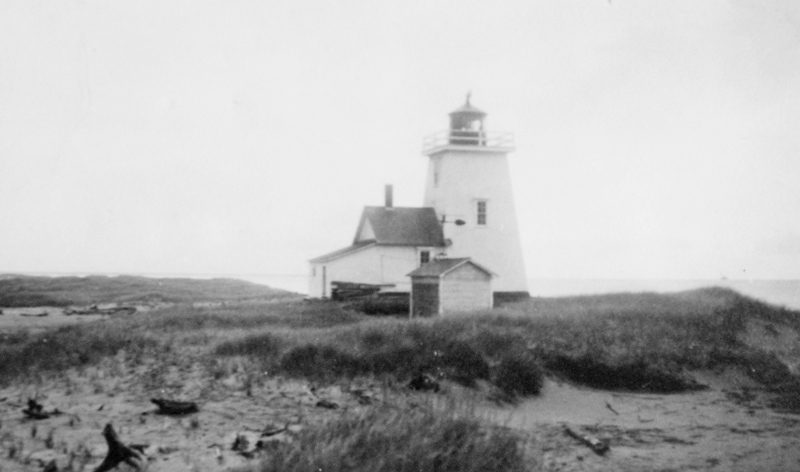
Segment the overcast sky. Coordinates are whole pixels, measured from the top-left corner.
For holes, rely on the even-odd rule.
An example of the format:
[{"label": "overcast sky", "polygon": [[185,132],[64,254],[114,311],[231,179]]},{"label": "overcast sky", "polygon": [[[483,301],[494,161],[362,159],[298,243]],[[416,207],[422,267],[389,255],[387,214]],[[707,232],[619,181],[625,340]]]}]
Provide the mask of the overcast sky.
[{"label": "overcast sky", "polygon": [[528,277],[543,278],[800,278],[800,2],[793,0],[622,0],[418,1],[142,1],[56,1],[0,0],[0,272],[76,272],[249,274],[304,274],[308,259],[350,244],[363,206],[382,204],[384,183],[394,183],[396,206],[418,206],[422,204],[427,158],[420,154],[423,136],[446,128],[448,115],[471,89],[473,104],[488,112],[487,129],[515,132],[517,149],[509,158]]}]

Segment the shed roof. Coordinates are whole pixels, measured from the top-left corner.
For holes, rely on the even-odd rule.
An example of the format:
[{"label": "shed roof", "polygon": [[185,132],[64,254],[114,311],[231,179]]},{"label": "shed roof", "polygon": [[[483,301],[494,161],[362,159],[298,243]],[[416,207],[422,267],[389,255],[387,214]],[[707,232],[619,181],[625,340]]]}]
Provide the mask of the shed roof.
[{"label": "shed roof", "polygon": [[490,277],[495,275],[492,271],[475,262],[469,258],[439,258],[425,264],[406,275],[412,277],[440,277],[465,264],[470,264],[489,275]]},{"label": "shed roof", "polygon": [[442,227],[433,208],[427,207],[420,208],[412,207],[379,207],[369,206],[364,209],[356,234],[355,244],[362,243],[369,240],[358,240],[366,224],[370,226],[374,235],[374,241],[380,245],[393,245],[443,247],[445,243]]},{"label": "shed roof", "polygon": [[349,254],[374,245],[376,244],[374,240],[358,242],[352,245],[317,257],[310,260],[311,263],[320,263],[330,261]]}]

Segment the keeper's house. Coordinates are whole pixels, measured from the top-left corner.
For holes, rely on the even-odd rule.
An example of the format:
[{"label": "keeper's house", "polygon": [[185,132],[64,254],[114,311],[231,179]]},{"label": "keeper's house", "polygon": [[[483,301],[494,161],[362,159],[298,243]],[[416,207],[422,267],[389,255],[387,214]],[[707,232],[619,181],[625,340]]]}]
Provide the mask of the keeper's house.
[{"label": "keeper's house", "polygon": [[433,208],[392,207],[392,187],[387,185],[385,207],[368,206],[364,208],[352,245],[310,260],[311,274],[309,293],[310,298],[325,298],[333,296],[334,287],[344,284],[369,284],[385,292],[410,292],[411,285],[407,274],[421,265],[433,260],[434,256],[444,250],[445,242],[442,227]]}]

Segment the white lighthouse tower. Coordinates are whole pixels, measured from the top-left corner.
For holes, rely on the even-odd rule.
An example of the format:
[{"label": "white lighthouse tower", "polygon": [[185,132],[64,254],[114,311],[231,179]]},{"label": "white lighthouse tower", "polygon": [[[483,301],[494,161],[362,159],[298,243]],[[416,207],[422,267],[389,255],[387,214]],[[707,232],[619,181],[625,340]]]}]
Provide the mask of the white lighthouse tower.
[{"label": "white lighthouse tower", "polygon": [[497,298],[505,299],[528,295],[528,290],[511,185],[507,154],[514,150],[513,134],[509,133],[488,133],[484,128],[486,113],[471,105],[468,93],[465,105],[450,113],[450,128],[425,138],[422,153],[430,158],[424,202],[424,207],[433,207],[443,225],[444,235],[449,245],[446,249],[447,257],[470,257],[496,274],[491,287]]}]

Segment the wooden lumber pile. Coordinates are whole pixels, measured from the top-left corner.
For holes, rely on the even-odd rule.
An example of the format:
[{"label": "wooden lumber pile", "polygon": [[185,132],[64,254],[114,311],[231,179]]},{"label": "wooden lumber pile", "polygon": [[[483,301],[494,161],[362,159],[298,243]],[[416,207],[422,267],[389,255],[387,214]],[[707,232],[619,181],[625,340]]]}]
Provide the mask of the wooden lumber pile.
[{"label": "wooden lumber pile", "polygon": [[333,281],[331,284],[331,298],[336,301],[348,301],[366,298],[374,296],[380,291],[383,286],[381,285],[361,283],[353,283],[349,282]]}]

